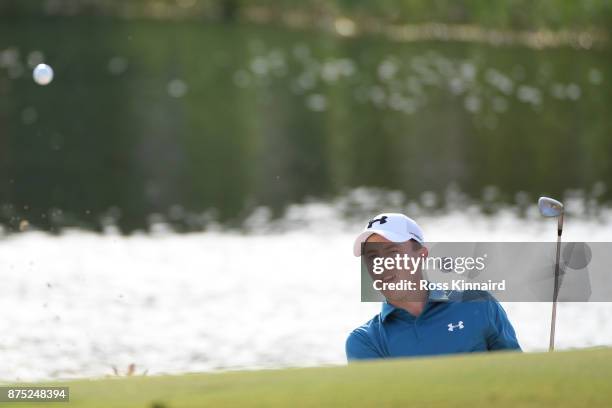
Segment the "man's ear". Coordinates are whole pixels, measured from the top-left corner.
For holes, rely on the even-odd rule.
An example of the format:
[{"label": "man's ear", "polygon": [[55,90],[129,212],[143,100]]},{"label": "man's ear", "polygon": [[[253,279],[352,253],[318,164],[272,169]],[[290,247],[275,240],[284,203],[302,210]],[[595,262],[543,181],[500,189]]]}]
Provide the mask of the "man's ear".
[{"label": "man's ear", "polygon": [[423,257],[427,257],[428,255],[428,248],[424,246],[422,246],[419,250],[419,255]]}]

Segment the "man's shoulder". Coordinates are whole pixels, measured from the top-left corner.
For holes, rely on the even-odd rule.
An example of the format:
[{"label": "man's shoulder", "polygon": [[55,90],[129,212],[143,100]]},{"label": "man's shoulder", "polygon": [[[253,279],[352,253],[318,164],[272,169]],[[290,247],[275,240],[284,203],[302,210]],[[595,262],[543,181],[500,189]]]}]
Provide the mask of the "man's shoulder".
[{"label": "man's shoulder", "polygon": [[356,340],[359,339],[369,338],[378,328],[380,326],[381,322],[380,314],[376,314],[375,316],[366,322],[351,331],[348,337],[347,341],[354,339]]},{"label": "man's shoulder", "polygon": [[345,346],[347,358],[349,360],[367,359],[380,358],[381,356],[377,335],[380,324],[380,313],[368,321],[351,331],[347,338]]}]

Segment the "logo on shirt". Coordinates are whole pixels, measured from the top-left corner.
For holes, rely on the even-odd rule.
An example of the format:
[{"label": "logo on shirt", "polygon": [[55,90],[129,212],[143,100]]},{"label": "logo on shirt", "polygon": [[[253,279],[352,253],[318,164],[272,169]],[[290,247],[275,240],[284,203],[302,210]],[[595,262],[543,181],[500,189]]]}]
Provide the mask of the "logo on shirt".
[{"label": "logo on shirt", "polygon": [[450,323],[446,326],[448,326],[448,330],[449,332],[453,332],[455,329],[459,329],[460,330],[464,328],[464,324],[463,321],[459,321],[456,325]]}]

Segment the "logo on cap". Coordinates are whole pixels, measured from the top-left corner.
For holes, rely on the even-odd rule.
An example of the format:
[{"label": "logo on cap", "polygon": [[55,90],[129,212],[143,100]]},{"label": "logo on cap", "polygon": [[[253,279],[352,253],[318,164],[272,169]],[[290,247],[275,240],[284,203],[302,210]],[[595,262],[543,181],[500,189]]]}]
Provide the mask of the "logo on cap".
[{"label": "logo on cap", "polygon": [[382,225],[383,223],[384,225],[387,221],[388,216],[382,216],[382,217],[375,219],[372,220],[368,222],[368,229],[373,227],[372,226],[372,225],[377,222]]}]

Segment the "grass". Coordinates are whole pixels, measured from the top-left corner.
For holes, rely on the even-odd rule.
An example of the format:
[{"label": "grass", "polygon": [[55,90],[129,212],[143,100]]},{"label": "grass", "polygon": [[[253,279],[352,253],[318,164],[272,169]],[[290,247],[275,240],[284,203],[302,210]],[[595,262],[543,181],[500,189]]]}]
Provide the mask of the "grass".
[{"label": "grass", "polygon": [[[169,376],[134,377],[71,381],[66,384],[70,387],[70,403],[51,406],[98,407],[200,408],[205,407],[317,407],[321,406],[344,407],[528,407],[612,407],[612,349],[591,349],[589,350],[550,353],[503,353],[371,362],[356,364],[346,367],[328,367]],[[49,404],[19,402],[11,405],[0,403],[2,407],[41,407]]]}]

